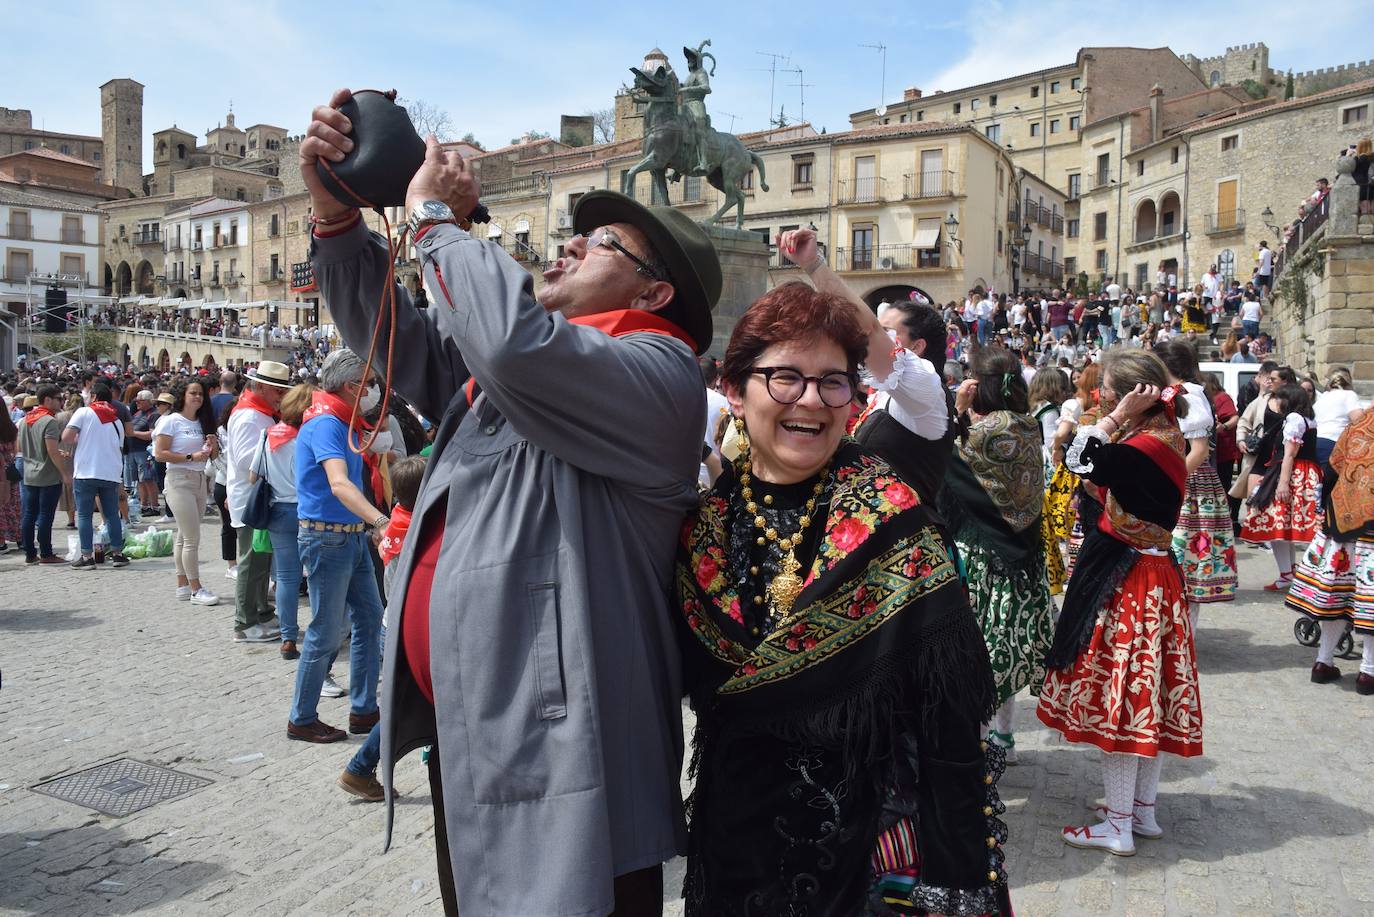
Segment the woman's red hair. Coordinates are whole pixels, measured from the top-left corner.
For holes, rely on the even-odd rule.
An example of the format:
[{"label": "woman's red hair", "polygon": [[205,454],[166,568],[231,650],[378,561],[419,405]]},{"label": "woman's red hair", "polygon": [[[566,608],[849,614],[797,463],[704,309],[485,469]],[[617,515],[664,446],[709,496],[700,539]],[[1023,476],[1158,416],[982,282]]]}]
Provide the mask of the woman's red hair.
[{"label": "woman's red hair", "polygon": [[761,353],[773,345],[783,343],[810,343],[822,338],[833,341],[845,352],[848,372],[855,372],[867,353],[868,337],[855,315],[851,304],[839,296],[820,292],[801,282],[789,282],[770,291],[755,301],[737,323],[728,344],[721,371],[722,382],[742,390],[751,370]]}]

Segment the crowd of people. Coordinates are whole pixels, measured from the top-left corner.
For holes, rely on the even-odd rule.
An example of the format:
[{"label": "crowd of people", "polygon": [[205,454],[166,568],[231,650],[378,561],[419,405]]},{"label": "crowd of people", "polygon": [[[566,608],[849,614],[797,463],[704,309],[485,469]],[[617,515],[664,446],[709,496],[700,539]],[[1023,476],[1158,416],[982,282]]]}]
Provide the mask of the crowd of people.
[{"label": "crowd of people", "polygon": [[[92,515],[98,500],[115,566],[126,565],[120,522],[160,511],[176,523],[174,597],[207,606],[219,601],[200,576],[200,522],[215,504],[235,589],[233,641],[272,644],[297,667],[284,738],[324,745],[366,735],[338,780],[355,797],[393,803],[392,769],[407,752],[426,747],[440,889],[447,914],[661,914],[664,861],[685,853],[687,914],[1011,914],[1006,828],[997,780],[1016,760],[1016,698],[1028,690],[1043,725],[1102,753],[1103,802],[1090,822],[1063,830],[1065,844],[1126,856],[1169,829],[1159,793],[1163,757],[1203,754],[1203,722],[1195,639],[1205,605],[1236,600],[1238,542],[1266,548],[1278,568],[1270,586],[1321,631],[1313,683],[1339,679],[1331,653],[1348,626],[1366,635],[1357,690],[1374,695],[1374,422],[1339,369],[1322,386],[1269,359],[1235,399],[1199,366],[1232,315],[1251,359],[1265,346],[1246,304],[1263,305],[1267,282],[1132,292],[1112,283],[1093,296],[1000,296],[980,290],[942,310],[910,299],[873,311],[825,263],[812,230],[783,232],[777,246],[809,279],[770,289],[736,322],[722,361],[706,358],[722,272],[705,231],[680,212],[599,190],[581,197],[566,252],[549,267],[537,302],[523,267],[465,233],[453,215],[475,207],[479,184],[461,158],[432,141],[407,198],[436,308],[382,308],[391,270],[389,246],[321,185],[313,160],[343,157],[343,92],[317,110],[300,152],[316,218],[311,261],[344,340],[310,373],[268,360],[238,375],[100,373],[40,366],[5,381],[13,433],[0,424],[0,459],[20,454],[22,523],[4,530],[32,564],[56,563],[50,525],[70,481],[81,539],[71,569],[95,570]],[[343,696],[330,667],[348,645],[348,730],[321,721],[320,696]],[[680,793],[683,698],[695,713],[689,806]],[[394,335],[399,359],[370,364],[361,356],[378,328]]]}]

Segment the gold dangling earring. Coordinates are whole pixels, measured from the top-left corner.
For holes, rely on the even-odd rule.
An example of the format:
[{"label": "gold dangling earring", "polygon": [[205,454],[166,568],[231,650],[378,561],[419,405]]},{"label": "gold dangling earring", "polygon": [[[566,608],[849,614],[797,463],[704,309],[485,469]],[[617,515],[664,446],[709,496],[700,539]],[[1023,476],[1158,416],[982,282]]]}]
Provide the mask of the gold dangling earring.
[{"label": "gold dangling earring", "polygon": [[734,436],[732,440],[727,436],[728,443],[723,444],[722,451],[723,456],[737,465],[747,462],[749,457],[749,441],[747,431],[742,418],[738,416],[733,416],[732,421]]}]

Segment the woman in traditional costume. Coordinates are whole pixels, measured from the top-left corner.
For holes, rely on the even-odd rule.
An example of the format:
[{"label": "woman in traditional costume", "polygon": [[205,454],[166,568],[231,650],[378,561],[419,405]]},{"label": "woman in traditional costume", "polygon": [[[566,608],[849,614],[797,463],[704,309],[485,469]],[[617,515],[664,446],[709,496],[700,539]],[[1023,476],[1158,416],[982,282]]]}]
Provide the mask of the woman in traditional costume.
[{"label": "woman in traditional costume", "polygon": [[1044,501],[1043,469],[1040,430],[1028,412],[1026,387],[1016,359],[1003,348],[984,348],[974,357],[972,378],[961,384],[956,400],[961,429],[941,494],[940,508],[958,550],[970,599],[988,649],[996,681],[998,708],[987,737],[1006,751],[1009,764],[1015,761],[1013,726],[1014,696],[1028,685],[1037,694],[1045,676],[1043,661],[1053,636],[1052,609],[1045,572],[1040,520]]},{"label": "woman in traditional costume", "polygon": [[1304,550],[1319,532],[1321,480],[1316,447],[1317,433],[1309,395],[1300,384],[1286,383],[1277,387],[1269,397],[1265,415],[1265,433],[1257,451],[1259,458],[1251,474],[1250,495],[1240,537],[1251,544],[1268,542],[1278,568],[1278,578],[1263,588],[1267,591],[1286,591],[1292,582],[1295,550]]},{"label": "woman in traditional costume", "polygon": [[[723,472],[684,527],[674,580],[683,633],[686,683],[696,715],[685,900],[688,915],[860,914],[867,910],[972,914],[1008,913],[1002,848],[1007,834],[994,788],[1003,756],[980,741],[979,728],[994,708],[995,692],[989,659],[933,514],[891,468],[843,436],[861,360],[881,379],[890,373],[901,352],[859,301],[791,282],[769,292],[751,307],[734,328],[721,379],[739,428],[740,455]],[[800,262],[816,270],[813,239]],[[837,279],[812,275],[828,291]],[[790,239],[784,250],[797,261],[798,249]]]},{"label": "woman in traditional costume", "polygon": [[1141,350],[1115,350],[1106,357],[1102,401],[1116,406],[1096,425],[1081,427],[1066,457],[1070,467],[1103,491],[1103,513],[1085,538],[1077,569],[1071,578],[1047,663],[1049,671],[1038,705],[1039,718],[1070,741],[1097,745],[1104,753],[1105,802],[1100,823],[1063,829],[1064,841],[1072,846],[1105,849],[1118,856],[1134,855],[1134,836],[1157,837],[1163,835],[1154,812],[1163,752],[1188,757],[1202,754],[1202,723],[1193,638],[1182,578],[1169,550],[1186,490],[1185,443],[1175,415],[1189,412],[1180,390],[1168,388],[1167,370],[1156,356]]},{"label": "woman in traditional costume", "polygon": [[1301,557],[1286,601],[1289,607],[1320,622],[1320,642],[1310,681],[1328,684],[1342,676],[1334,664],[1334,650],[1348,624],[1363,638],[1363,656],[1355,688],[1360,695],[1374,695],[1374,411],[1367,411],[1343,431],[1329,457],[1330,470],[1325,479],[1323,527]]},{"label": "woman in traditional costume", "polygon": [[1155,346],[1154,351],[1168,368],[1170,385],[1182,387],[1189,406],[1186,417],[1178,421],[1187,448],[1185,462],[1188,475],[1184,501],[1179,521],[1173,532],[1172,552],[1182,568],[1193,631],[1197,630],[1201,604],[1233,601],[1238,584],[1234,538],[1228,500],[1214,464],[1212,442],[1216,426],[1210,401],[1200,381],[1198,363],[1193,348],[1181,340]]},{"label": "woman in traditional costume", "polygon": [[[1080,426],[1090,426],[1095,423],[1100,409],[1099,379],[1100,369],[1098,364],[1090,363],[1081,370],[1075,383],[1075,397],[1064,403],[1054,446],[1062,453]],[[1085,486],[1067,466],[1064,470],[1065,480],[1072,480],[1071,513],[1067,539],[1067,553],[1066,574],[1071,577],[1079,549],[1086,533],[1094,526],[1101,511],[1101,500],[1096,488],[1089,484]],[[1051,486],[1052,490],[1062,485],[1057,477]]]}]

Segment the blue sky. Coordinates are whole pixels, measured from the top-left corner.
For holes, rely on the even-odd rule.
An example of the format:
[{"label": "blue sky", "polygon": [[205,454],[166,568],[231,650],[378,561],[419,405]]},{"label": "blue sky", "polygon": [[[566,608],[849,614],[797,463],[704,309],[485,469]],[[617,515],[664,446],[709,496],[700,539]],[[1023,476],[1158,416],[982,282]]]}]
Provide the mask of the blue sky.
[{"label": "blue sky", "polygon": [[615,92],[650,47],[661,46],[684,73],[681,46],[709,38],[719,63],[708,104],[717,127],[741,132],[766,127],[770,112],[770,53],[780,54],[771,115],[782,105],[791,119],[802,113],[798,69],[804,72],[806,120],[834,131],[846,128],[848,113],[877,104],[883,81],[880,53],[864,44],[886,44],[886,102],[898,99],[904,86],[946,90],[1072,60],[1084,45],[1170,46],[1179,53],[1220,54],[1226,46],[1264,40],[1275,68],[1302,70],[1374,57],[1374,40],[1360,41],[1354,23],[1368,23],[1368,0],[1305,0],[1301,3],[1256,4],[1253,0],[1039,1],[981,0],[939,6],[910,2],[855,6],[843,2],[737,3],[696,0],[680,9],[648,2],[636,16],[630,4],[524,2],[475,4],[432,0],[426,4],[388,5],[341,0],[332,3],[235,0],[221,4],[141,2],[40,3],[0,0],[0,21],[24,22],[25,41],[9,42],[0,65],[0,106],[32,109],[36,126],[76,133],[99,134],[99,85],[113,77],[131,77],[145,84],[145,170],[152,170],[147,134],[174,123],[201,136],[221,121],[231,102],[240,127],[264,121],[298,133],[334,87],[393,88],[448,110],[459,134],[471,131],[490,148],[532,128],[557,134],[559,116],[608,107]]}]

